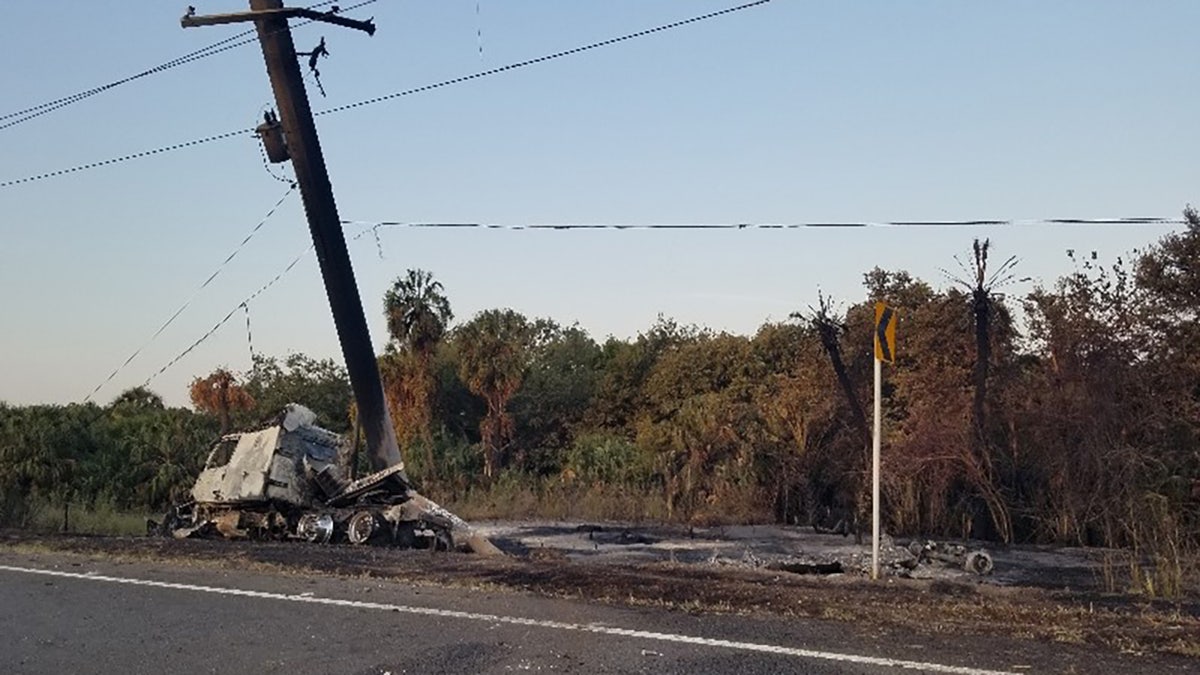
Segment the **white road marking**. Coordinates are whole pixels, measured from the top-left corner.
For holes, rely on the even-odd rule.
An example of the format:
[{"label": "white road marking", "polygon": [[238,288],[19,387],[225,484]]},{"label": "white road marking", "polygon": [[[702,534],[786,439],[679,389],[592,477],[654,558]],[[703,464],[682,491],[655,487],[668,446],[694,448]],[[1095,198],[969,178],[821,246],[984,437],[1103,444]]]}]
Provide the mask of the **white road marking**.
[{"label": "white road marking", "polygon": [[704,646],[855,664],[961,675],[1018,675],[1014,673],[940,664],[797,648],[782,646],[621,628],[596,624],[580,624],[519,617],[371,602],[315,597],[311,593],[289,594],[101,575],[93,572],[81,573],[0,565],[2,571],[158,588],[353,608],[374,610],[475,621],[644,639],[662,642]]}]

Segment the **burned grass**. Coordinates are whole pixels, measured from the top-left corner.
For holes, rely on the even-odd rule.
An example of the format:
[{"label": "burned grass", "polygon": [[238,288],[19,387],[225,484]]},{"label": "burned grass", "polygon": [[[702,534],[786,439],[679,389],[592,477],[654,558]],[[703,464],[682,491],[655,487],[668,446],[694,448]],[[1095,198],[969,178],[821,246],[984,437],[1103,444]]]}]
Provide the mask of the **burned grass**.
[{"label": "burned grass", "polygon": [[912,632],[928,636],[987,635],[1093,645],[1126,652],[1170,653],[1200,658],[1200,602],[1149,602],[1129,596],[1019,587],[1000,587],[970,582],[892,579],[876,583],[854,575],[802,576],[784,572],[662,562],[635,564],[581,563],[546,554],[496,559],[461,554],[360,547],[121,537],[53,536],[7,533],[0,537],[0,545],[17,550],[36,550],[191,565],[267,569],[272,571],[386,579],[418,584],[471,587],[630,606],[668,607],[679,611],[807,618],[848,622],[865,629]]}]

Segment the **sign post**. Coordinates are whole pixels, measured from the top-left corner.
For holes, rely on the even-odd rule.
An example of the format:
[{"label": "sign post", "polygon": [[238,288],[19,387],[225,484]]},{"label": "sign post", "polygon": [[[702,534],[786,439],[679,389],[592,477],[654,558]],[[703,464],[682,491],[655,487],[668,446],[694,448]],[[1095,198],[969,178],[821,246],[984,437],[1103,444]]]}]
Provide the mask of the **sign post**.
[{"label": "sign post", "polygon": [[875,306],[874,358],[874,418],[872,448],[872,558],[871,579],[879,579],[880,501],[881,445],[881,378],[883,362],[894,363],[895,353],[895,311],[882,302],[877,302]]}]

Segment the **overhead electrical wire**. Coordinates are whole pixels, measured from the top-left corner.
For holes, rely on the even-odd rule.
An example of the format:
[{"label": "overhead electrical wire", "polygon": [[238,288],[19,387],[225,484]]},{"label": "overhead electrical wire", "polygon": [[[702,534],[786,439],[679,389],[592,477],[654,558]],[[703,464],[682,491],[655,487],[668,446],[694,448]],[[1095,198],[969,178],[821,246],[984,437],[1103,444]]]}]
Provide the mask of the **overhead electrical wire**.
[{"label": "overhead electrical wire", "polygon": [[266,214],[216,268],[192,293],[173,314],[169,316],[150,337],[127,357],[123,363],[101,382],[85,397],[84,402],[87,402],[139,356],[145,348],[151,344],[188,308],[199,294],[208,287],[247,245],[291,195],[296,191],[297,186],[293,183]]},{"label": "overhead electrical wire", "polygon": [[[609,39],[575,48],[458,77],[317,112],[315,115],[328,115],[483,78],[642,37],[766,4],[772,0],[757,0],[752,2]],[[254,129],[240,129],[146,151],[21,178],[0,182],[0,189],[101,167],[252,133]]]},{"label": "overhead electrical wire", "polygon": [[[382,246],[377,233],[386,228],[429,229],[481,229],[515,231],[526,230],[679,230],[684,231],[707,230],[790,230],[805,228],[867,228],[874,227],[895,228],[918,227],[1053,226],[1123,225],[1128,226],[1175,225],[1185,223],[1180,219],[1153,217],[1123,217],[1119,218],[1080,218],[943,220],[919,221],[906,220],[888,221],[773,223],[766,222],[653,224],[592,223],[552,223],[506,224],[475,222],[431,222],[342,220],[341,224],[346,227],[355,226],[364,228],[348,238],[357,241],[368,235],[373,235],[382,258]],[[314,247],[310,245],[283,269],[264,285],[234,306],[207,331],[148,378],[142,385],[147,387],[157,377],[186,357],[242,311],[246,314],[248,340],[250,340],[250,303],[289,273]]]},{"label": "overhead electrical wire", "polygon": [[23,178],[0,182],[0,188],[5,188],[17,185],[70,174],[150,156],[230,138],[255,133],[255,129],[247,128],[214,135],[194,140],[130,154],[104,160],[39,174]]},{"label": "overhead electrical wire", "polygon": [[[148,386],[153,380],[176,364],[202,344],[233,318],[240,309],[246,313],[248,339],[251,343],[250,349],[252,357],[254,352],[250,335],[250,317],[249,304],[281,280],[290,272],[309,254],[315,249],[315,244],[310,244],[276,275],[232,308],[208,330],[182,351],[146,379],[142,386]],[[366,229],[354,236],[351,240],[357,240],[371,230]]]},{"label": "overhead electrical wire", "polygon": [[0,130],[7,129],[82,101],[88,98],[142,78],[158,73],[247,44],[257,38],[235,42],[239,39],[254,33],[254,28],[141,72],[103,85],[19,111],[0,116]]},{"label": "overhead electrical wire", "polygon": [[914,220],[894,221],[856,221],[830,222],[820,221],[783,223],[763,222],[701,223],[536,223],[512,224],[477,222],[439,222],[342,220],[343,225],[364,226],[368,228],[354,237],[357,239],[369,232],[387,228],[429,229],[549,230],[758,230],[788,230],[808,228],[843,228],[952,227],[1094,225],[1175,225],[1185,223],[1182,219],[1155,217],[1120,217],[1116,218],[1077,218],[938,220],[918,221]]},{"label": "overhead electrical wire", "polygon": [[247,329],[249,333],[249,305],[252,301],[279,281],[316,247],[311,244],[302,253],[297,256],[282,270],[274,277],[249,296],[235,306],[221,319],[206,332],[181,352],[147,378],[142,386],[148,387],[153,380],[180,361],[213,335],[223,326],[241,309],[247,312]]},{"label": "overhead electrical wire", "polygon": [[[0,115],[0,130],[7,129],[132,82],[153,75],[248,44],[256,43],[260,40],[255,35],[257,29],[252,28],[220,41],[129,76],[57,99],[16,111]],[[343,9],[338,9],[339,13],[349,11],[375,2],[378,0],[365,0],[365,1]],[[326,0],[307,8],[313,9],[332,4],[335,0]],[[313,19],[297,23],[297,27],[312,23]]]},{"label": "overhead electrical wire", "polygon": [[474,80],[550,61],[670,30],[703,21],[712,19],[766,4],[772,0],[755,0],[755,1],[647,29],[534,58],[419,87],[359,101],[316,112],[316,116],[327,115],[378,103]]}]

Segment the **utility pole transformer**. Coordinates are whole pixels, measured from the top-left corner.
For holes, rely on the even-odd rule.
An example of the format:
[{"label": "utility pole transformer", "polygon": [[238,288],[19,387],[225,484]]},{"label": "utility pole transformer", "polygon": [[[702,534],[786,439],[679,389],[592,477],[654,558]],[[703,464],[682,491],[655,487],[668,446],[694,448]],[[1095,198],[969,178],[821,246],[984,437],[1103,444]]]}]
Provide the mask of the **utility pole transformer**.
[{"label": "utility pole transformer", "polygon": [[363,308],[306,91],[288,21],[292,17],[302,17],[357,29],[373,35],[375,27],[371,22],[356,21],[328,12],[283,7],[282,0],[250,0],[250,12],[199,17],[191,9],[181,22],[184,27],[255,21],[288,150],[302,197],[324,283],[350,380],[373,470],[382,470],[402,463],[402,458],[388,410]]}]

